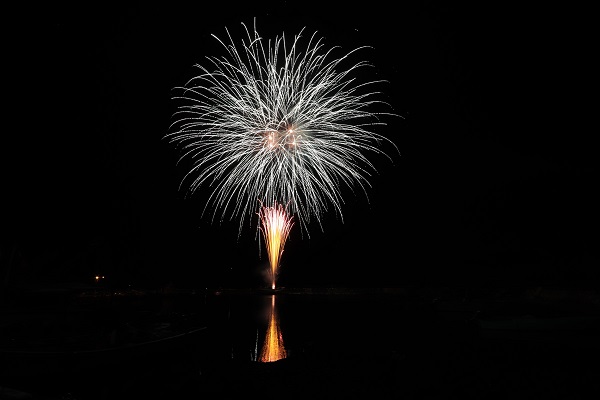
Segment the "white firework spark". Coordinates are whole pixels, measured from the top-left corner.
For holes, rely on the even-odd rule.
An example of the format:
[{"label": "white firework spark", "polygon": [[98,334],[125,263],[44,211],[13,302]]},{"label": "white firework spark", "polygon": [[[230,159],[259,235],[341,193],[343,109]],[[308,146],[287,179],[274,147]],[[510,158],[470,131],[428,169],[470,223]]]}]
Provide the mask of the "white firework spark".
[{"label": "white firework spark", "polygon": [[[394,113],[370,111],[375,104],[388,104],[376,98],[381,92],[371,90],[374,85],[383,82],[379,80],[360,83],[353,75],[356,70],[371,65],[365,61],[351,62],[351,55],[366,47],[359,47],[339,57],[334,57],[337,47],[326,50],[316,32],[309,36],[306,45],[302,44],[303,28],[290,45],[283,34],[265,42],[254,28],[252,32],[242,22],[247,38],[237,45],[227,30],[228,44],[213,35],[227,51],[220,57],[207,56],[209,67],[196,65],[202,72],[188,81],[173,98],[180,103],[166,138],[178,144],[182,152],[180,160],[189,158],[193,165],[181,182],[191,180],[188,190],[189,195],[204,186],[212,189],[204,211],[214,209],[213,219],[221,212],[219,219],[239,217],[241,232],[245,217],[257,215],[261,205],[287,204],[304,231],[313,218],[321,225],[322,216],[332,207],[343,222],[341,189],[345,186],[353,190],[358,186],[366,193],[369,177],[377,170],[365,154],[372,153],[387,155],[381,148],[382,141],[393,142],[370,130],[377,125],[386,125],[378,117]],[[341,68],[350,61],[350,68]]]}]

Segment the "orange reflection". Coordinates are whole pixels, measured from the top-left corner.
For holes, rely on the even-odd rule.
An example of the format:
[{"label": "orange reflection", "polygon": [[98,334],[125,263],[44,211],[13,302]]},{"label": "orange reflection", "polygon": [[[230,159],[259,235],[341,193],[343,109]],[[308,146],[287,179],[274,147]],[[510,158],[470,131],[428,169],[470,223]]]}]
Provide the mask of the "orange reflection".
[{"label": "orange reflection", "polygon": [[280,327],[279,318],[276,311],[275,302],[275,295],[271,295],[271,307],[269,315],[269,323],[265,338],[258,361],[261,362],[273,362],[287,357],[287,353],[284,347],[282,332]]}]

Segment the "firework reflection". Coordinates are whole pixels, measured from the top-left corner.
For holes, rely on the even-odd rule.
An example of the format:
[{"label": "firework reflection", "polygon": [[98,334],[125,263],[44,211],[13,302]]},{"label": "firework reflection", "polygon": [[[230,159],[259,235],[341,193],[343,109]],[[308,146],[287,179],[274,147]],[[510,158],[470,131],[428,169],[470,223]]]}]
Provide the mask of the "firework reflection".
[{"label": "firework reflection", "polygon": [[269,322],[265,337],[258,361],[261,362],[274,362],[286,358],[287,354],[284,345],[282,333],[280,326],[279,319],[275,305],[275,295],[271,295],[271,306],[269,316]]}]

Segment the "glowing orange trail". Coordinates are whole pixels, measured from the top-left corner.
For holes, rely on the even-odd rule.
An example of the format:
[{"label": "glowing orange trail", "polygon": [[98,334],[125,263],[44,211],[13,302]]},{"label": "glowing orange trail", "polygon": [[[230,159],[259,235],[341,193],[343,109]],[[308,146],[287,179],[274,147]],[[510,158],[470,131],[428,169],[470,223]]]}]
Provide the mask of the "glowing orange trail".
[{"label": "glowing orange trail", "polygon": [[282,332],[280,328],[278,316],[275,307],[275,295],[271,295],[271,307],[269,323],[261,353],[259,360],[261,362],[273,362],[288,357],[284,346]]},{"label": "glowing orange trail", "polygon": [[277,203],[272,207],[262,206],[259,212],[259,216],[262,224],[261,230],[264,237],[269,259],[271,280],[272,283],[271,288],[275,290],[275,286],[280,260],[283,254],[284,246],[293,225],[293,218],[288,215],[286,208]]}]

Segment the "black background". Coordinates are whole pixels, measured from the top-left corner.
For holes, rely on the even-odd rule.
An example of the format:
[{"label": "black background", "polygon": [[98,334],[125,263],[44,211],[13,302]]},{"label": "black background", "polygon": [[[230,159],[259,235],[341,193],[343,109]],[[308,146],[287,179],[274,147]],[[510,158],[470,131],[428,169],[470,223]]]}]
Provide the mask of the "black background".
[{"label": "black background", "polygon": [[15,90],[8,93],[2,145],[4,198],[2,254],[5,288],[70,282],[90,283],[98,273],[113,285],[156,286],[260,286],[267,261],[252,229],[245,229],[238,238],[238,221],[224,221],[220,226],[201,216],[203,203],[178,188],[186,167],[176,165],[178,154],[162,137],[167,133],[174,107],[171,88],[183,84],[197,72],[192,66],[209,56],[222,54],[222,47],[209,35],[242,37],[241,21],[251,26],[255,17],[259,33],[271,38],[284,32],[291,37],[303,27],[309,32],[318,31],[327,47],[340,45],[344,51],[366,44],[374,48],[365,54],[375,66],[376,76],[389,81],[384,93],[400,117],[379,131],[393,140],[402,154],[392,164],[381,159],[368,196],[345,196],[344,223],[332,215],[306,239],[296,229],[288,241],[281,268],[281,286],[397,286],[412,284],[522,285],[596,285],[600,277],[597,266],[597,176],[593,127],[582,123],[591,113],[589,78],[591,49],[586,43],[592,26],[586,24],[586,10],[565,10],[503,3],[454,7],[433,2],[400,2],[393,7],[377,2],[331,6],[307,2],[263,2],[239,6],[224,2],[115,3],[102,1],[82,4],[60,2],[49,5],[28,4],[8,13],[6,86]]}]

